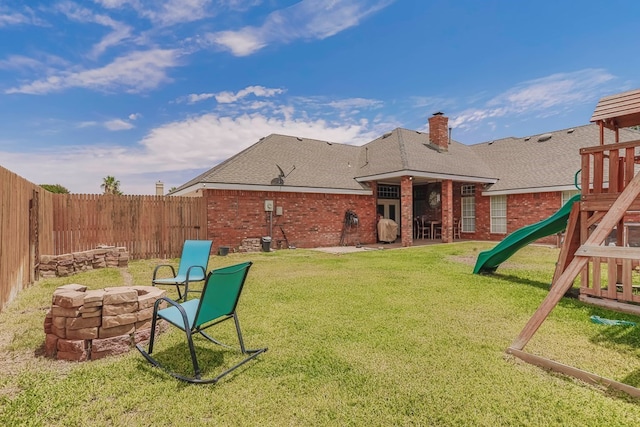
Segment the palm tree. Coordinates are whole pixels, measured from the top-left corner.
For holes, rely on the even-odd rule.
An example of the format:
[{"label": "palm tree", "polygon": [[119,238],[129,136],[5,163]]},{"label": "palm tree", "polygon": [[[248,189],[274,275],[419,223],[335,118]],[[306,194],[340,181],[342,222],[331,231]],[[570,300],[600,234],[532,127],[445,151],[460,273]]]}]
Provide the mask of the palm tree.
[{"label": "palm tree", "polygon": [[104,190],[104,194],[109,194],[120,195],[123,193],[119,189],[120,181],[115,178],[116,177],[110,176],[106,176],[108,177],[103,178],[103,182],[100,187]]}]

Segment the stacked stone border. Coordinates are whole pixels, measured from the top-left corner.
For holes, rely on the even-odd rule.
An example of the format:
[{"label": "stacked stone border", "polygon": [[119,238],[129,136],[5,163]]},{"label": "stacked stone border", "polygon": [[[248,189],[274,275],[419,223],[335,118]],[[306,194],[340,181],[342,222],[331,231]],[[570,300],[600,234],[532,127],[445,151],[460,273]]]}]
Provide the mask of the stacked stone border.
[{"label": "stacked stone border", "polygon": [[[51,309],[47,313],[44,321],[45,343],[45,356],[61,360],[76,361],[96,360],[108,356],[122,354],[130,351],[136,344],[148,341],[150,337],[154,303],[160,298],[166,295],[166,291],[152,286],[135,286],[113,287],[96,290],[87,290],[86,286],[78,284],[68,284],[57,288],[53,293]],[[168,325],[158,322],[157,332],[167,329]]]},{"label": "stacked stone border", "polygon": [[128,267],[129,254],[126,247],[102,246],[95,249],[86,251],[59,255],[44,255],[40,256],[39,265],[39,270],[41,278],[62,277],[66,277],[81,272],[94,269],[110,267]]},{"label": "stacked stone border", "polygon": [[244,238],[242,242],[238,249],[239,252],[258,252],[262,250],[261,238]]}]

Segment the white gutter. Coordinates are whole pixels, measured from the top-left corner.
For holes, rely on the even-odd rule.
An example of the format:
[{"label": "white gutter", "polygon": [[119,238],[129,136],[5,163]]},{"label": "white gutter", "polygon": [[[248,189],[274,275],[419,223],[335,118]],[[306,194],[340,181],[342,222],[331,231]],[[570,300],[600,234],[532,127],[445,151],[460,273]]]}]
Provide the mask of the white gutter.
[{"label": "white gutter", "polygon": [[440,173],[433,173],[417,171],[404,170],[406,171],[401,171],[365,176],[354,178],[359,182],[375,181],[393,178],[399,178],[403,176],[410,176],[422,178],[441,180],[463,181],[468,182],[488,183],[493,184],[498,182],[498,179],[457,175]]},{"label": "white gutter", "polygon": [[365,195],[373,195],[372,190],[339,189],[334,188],[303,187],[268,185],[231,184],[219,183],[199,183],[183,189],[170,195],[175,196],[181,196],[192,195],[199,190],[208,189],[229,190],[252,191],[276,192],[291,193],[311,193],[334,194]]},{"label": "white gutter", "polygon": [[574,190],[579,191],[574,185],[566,185],[565,186],[537,187],[512,189],[493,191],[483,191],[481,196],[490,196],[507,195],[520,194],[535,193],[554,192],[569,191]]}]

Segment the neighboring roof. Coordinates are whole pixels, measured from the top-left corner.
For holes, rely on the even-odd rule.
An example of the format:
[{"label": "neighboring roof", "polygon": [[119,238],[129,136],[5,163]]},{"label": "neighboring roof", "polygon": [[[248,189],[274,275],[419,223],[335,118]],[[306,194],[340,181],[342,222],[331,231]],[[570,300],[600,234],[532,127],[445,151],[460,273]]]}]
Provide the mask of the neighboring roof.
[{"label": "neighboring roof", "polygon": [[601,122],[607,127],[612,129],[628,127],[640,125],[640,90],[635,90],[604,97],[599,101],[591,118],[591,122]]},{"label": "neighboring roof", "polygon": [[[600,145],[599,126],[591,124],[524,138],[509,138],[473,145],[465,145],[452,140],[444,151],[430,142],[428,133],[398,128],[362,146],[357,146],[291,136],[272,134],[173,191],[173,195],[193,194],[199,188],[209,188],[299,192],[315,192],[357,194],[372,194],[366,181],[397,182],[401,176],[412,175],[415,183],[447,179],[456,181],[486,183],[485,194],[500,194],[567,190],[573,188],[576,173],[581,167],[580,148]],[[640,139],[640,133],[629,129],[619,129],[620,142]],[[605,132],[605,143],[614,143],[614,132]],[[282,169],[284,185],[279,185],[275,180],[281,173]]]},{"label": "neighboring roof", "polygon": [[[575,175],[581,168],[581,157],[579,153],[581,148],[599,145],[599,128],[595,125],[586,125],[523,138],[506,138],[470,146],[472,150],[494,170],[499,180],[484,192],[487,194],[541,191],[554,191],[554,187],[572,187],[575,181]],[[635,140],[639,137],[640,133],[627,129],[620,129],[620,142]],[[609,131],[605,133],[605,143],[615,143],[614,134]]]}]

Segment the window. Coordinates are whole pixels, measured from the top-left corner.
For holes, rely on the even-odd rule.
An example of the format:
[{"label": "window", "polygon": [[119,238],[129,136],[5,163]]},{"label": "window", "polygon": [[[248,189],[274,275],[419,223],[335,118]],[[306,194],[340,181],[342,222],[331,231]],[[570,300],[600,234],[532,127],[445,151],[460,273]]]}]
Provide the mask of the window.
[{"label": "window", "polygon": [[461,196],[465,197],[466,196],[475,196],[475,185],[471,184],[466,184],[461,186]]},{"label": "window", "polygon": [[[469,195],[461,197],[462,224],[462,232],[470,233],[475,232],[475,190],[473,185],[466,187],[472,187],[473,191],[469,197]],[[465,195],[464,188],[465,186],[463,186],[462,194]]]},{"label": "window", "polygon": [[561,194],[561,206],[564,206],[569,200],[569,199],[577,194],[580,194],[580,191],[576,190],[569,190],[567,191],[563,191]]},{"label": "window", "polygon": [[507,195],[501,195],[499,196],[491,196],[490,200],[491,220],[491,233],[506,234],[507,232]]},{"label": "window", "polygon": [[400,187],[392,185],[378,185],[378,199],[400,199]]}]

